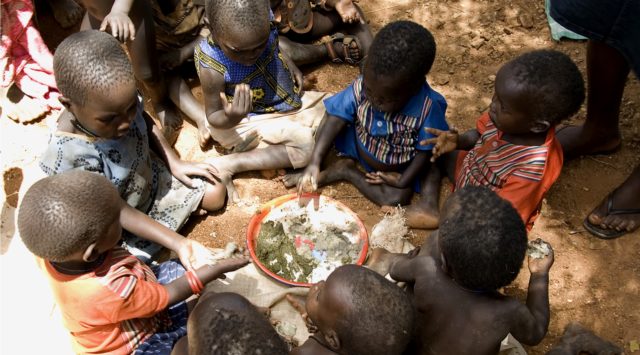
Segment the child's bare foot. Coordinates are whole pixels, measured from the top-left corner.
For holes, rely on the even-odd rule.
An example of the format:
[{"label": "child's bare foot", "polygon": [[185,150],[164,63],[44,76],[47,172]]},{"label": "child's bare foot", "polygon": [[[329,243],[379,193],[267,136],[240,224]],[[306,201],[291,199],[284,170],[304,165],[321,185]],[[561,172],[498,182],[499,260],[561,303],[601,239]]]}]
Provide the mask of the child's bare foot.
[{"label": "child's bare foot", "polygon": [[289,188],[296,187],[300,178],[302,177],[302,171],[298,171],[300,172],[295,172],[289,173],[283,176],[282,179],[283,185],[287,188]]},{"label": "child's bare foot", "polygon": [[624,183],[613,191],[588,215],[583,224],[588,231],[601,238],[606,239],[611,239],[619,237],[640,227],[640,167],[638,167]]},{"label": "child's bare foot", "polygon": [[373,248],[371,253],[366,262],[364,266],[365,266],[385,277],[389,272],[389,268],[394,259],[395,255],[383,248]]},{"label": "child's bare foot", "polygon": [[49,2],[52,9],[55,20],[59,23],[62,28],[67,28],[71,27],[77,23],[81,20],[84,14],[84,9],[73,0],[50,0]]},{"label": "child's bare foot", "polygon": [[337,63],[345,62],[351,65],[356,65],[363,59],[362,47],[359,39],[355,36],[349,35],[345,35],[341,33],[336,33],[330,37],[329,41],[325,43],[327,54],[332,62]]},{"label": "child's bare foot", "polygon": [[422,229],[434,229],[438,228],[439,222],[439,211],[423,204],[412,204],[407,207],[405,211],[405,216],[407,225],[411,228]]},{"label": "child's bare foot", "polygon": [[565,328],[565,332],[562,337],[560,343],[548,352],[547,355],[574,354],[582,354],[584,353],[596,355],[607,355],[622,354],[622,349],[621,349],[612,343],[600,338],[589,330],[576,323],[571,323]]},{"label": "child's bare foot", "polygon": [[556,135],[562,146],[564,153],[565,159],[569,160],[584,155],[608,154],[613,152],[619,148],[621,144],[620,131],[612,132],[608,135],[600,130],[593,132],[581,125],[579,126],[567,126],[561,127],[556,131]]},{"label": "child's bare foot", "polygon": [[162,127],[162,131],[169,144],[173,146],[177,139],[180,131],[182,127],[183,120],[177,111],[175,106],[171,103],[159,103],[154,105],[154,109],[159,120],[160,120]]},{"label": "child's bare foot", "polygon": [[344,23],[355,23],[361,21],[362,19],[358,10],[354,4],[352,0],[328,0],[327,5],[335,8]]}]

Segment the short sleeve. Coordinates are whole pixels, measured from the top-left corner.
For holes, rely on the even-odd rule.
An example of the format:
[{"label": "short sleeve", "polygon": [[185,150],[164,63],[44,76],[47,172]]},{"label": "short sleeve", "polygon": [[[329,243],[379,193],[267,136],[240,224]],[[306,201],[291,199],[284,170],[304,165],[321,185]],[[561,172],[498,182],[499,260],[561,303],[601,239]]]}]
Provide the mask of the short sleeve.
[{"label": "short sleeve", "polygon": [[428,151],[432,149],[434,144],[423,146],[418,143],[423,140],[435,137],[436,136],[425,131],[425,128],[433,128],[445,131],[449,130],[449,126],[445,119],[445,115],[447,107],[446,101],[442,95],[432,90],[430,94],[430,99],[432,100],[432,104],[428,114],[422,125],[418,134],[418,140],[416,143],[416,150]]},{"label": "short sleeve", "polygon": [[168,305],[169,296],[167,291],[161,284],[144,280],[139,278],[134,273],[129,273],[112,280],[107,287],[113,292],[113,296],[119,300],[119,306],[115,307],[110,307],[111,311],[110,314],[105,314],[106,318],[115,323],[130,319],[139,318],[148,318],[164,310]]},{"label": "short sleeve", "polygon": [[338,117],[350,123],[354,122],[356,116],[357,106],[354,87],[357,81],[356,81],[343,90],[328,98],[323,101],[326,109],[327,114]]},{"label": "short sleeve", "polygon": [[61,173],[69,170],[78,169],[99,173],[104,175],[104,163],[100,153],[92,143],[78,138],[64,135],[52,135],[49,145],[41,157],[39,165],[43,172],[49,176]]}]

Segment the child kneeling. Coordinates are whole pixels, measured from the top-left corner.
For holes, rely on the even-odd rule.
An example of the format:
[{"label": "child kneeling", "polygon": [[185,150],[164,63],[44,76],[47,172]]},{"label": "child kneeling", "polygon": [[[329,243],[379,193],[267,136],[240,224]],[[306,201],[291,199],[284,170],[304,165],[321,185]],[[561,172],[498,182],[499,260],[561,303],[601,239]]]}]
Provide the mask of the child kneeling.
[{"label": "child kneeling", "polygon": [[[212,266],[207,264],[213,257],[199,244],[184,238],[124,202],[110,181],[97,174],[83,171],[71,171],[42,179],[34,184],[26,193],[18,213],[18,226],[21,237],[28,249],[37,256],[37,260],[50,282],[56,302],[60,308],[65,326],[72,335],[74,348],[77,353],[109,354],[126,354],[155,351],[160,354],[169,354],[175,342],[186,334],[187,308],[184,300],[194,293],[199,293],[206,283],[248,263],[246,258],[230,259]],[[174,261],[168,261],[152,269],[118,245],[123,228],[175,251],[185,267]]]}]

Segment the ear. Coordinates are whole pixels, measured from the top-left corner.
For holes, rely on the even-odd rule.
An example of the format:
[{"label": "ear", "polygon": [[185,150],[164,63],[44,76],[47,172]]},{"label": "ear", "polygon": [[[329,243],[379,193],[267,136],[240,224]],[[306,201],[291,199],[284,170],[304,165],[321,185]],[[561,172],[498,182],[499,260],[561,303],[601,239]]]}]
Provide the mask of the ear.
[{"label": "ear", "polygon": [[99,254],[97,250],[96,249],[96,242],[95,242],[91,244],[85,249],[85,250],[83,254],[83,260],[86,262],[90,262],[94,261],[98,258]]},{"label": "ear", "polygon": [[543,120],[536,120],[530,129],[531,132],[536,133],[542,133],[547,131],[551,127],[551,123],[549,121]]},{"label": "ear", "polygon": [[60,96],[58,99],[61,104],[68,110],[70,110],[72,103],[70,99],[64,96]]},{"label": "ear", "polygon": [[325,333],[323,331],[324,337],[324,338],[328,346],[335,352],[339,350],[341,346],[339,337],[333,329],[332,329]]}]

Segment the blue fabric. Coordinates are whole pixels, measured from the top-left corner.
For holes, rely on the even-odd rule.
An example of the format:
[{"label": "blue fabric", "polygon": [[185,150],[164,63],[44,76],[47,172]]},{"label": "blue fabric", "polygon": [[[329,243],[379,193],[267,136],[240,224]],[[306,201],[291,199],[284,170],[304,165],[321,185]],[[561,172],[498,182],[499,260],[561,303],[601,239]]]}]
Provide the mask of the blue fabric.
[{"label": "blue fabric", "polygon": [[[376,142],[383,142],[391,148],[401,150],[401,154],[409,154],[409,159],[402,162],[406,167],[419,151],[430,151],[434,145],[423,146],[419,145],[419,141],[434,137],[423,129],[429,127],[444,130],[450,129],[444,117],[447,106],[446,101],[442,95],[435,91],[425,82],[419,92],[411,98],[398,113],[387,113],[376,110],[366,97],[362,88],[363,80],[360,76],[346,89],[324,100],[327,113],[340,118],[347,122],[347,126],[336,138],[334,142],[336,148],[342,155],[350,157],[358,161],[368,173],[373,170],[360,155],[359,148],[372,159],[384,164],[391,165],[376,157],[375,151],[380,147],[373,145],[369,147],[365,143]],[[406,142],[413,142],[412,147],[398,147],[397,141],[402,138]],[[413,183],[414,191],[420,192],[420,176]],[[403,121],[409,121],[416,122],[414,126],[402,126]],[[366,135],[379,138],[376,140],[368,140]],[[407,127],[412,132],[407,132]]]},{"label": "blue fabric", "polygon": [[278,35],[276,27],[272,25],[268,43],[264,51],[255,64],[249,66],[233,61],[227,57],[219,46],[214,43],[211,37],[202,40],[197,44],[194,55],[198,73],[202,67],[217,71],[224,76],[225,86],[225,93],[228,100],[232,100],[236,85],[243,83],[249,84],[252,92],[253,102],[253,109],[249,115],[265,113],[290,111],[301,107],[300,88],[296,87],[291,73],[281,57],[278,45]]},{"label": "blue fabric", "polygon": [[605,43],[621,52],[639,79],[640,77],[640,1],[635,0],[551,0],[550,14],[552,18],[566,28],[590,39]]},{"label": "blue fabric", "polygon": [[[170,321],[170,325],[155,333],[142,343],[138,347],[134,352],[135,355],[150,354],[155,354],[170,355],[175,343],[181,338],[187,334],[188,309],[185,300],[168,308],[167,311]],[[160,284],[165,285],[184,275],[185,270],[178,260],[170,260],[160,264],[152,269]]]}]

